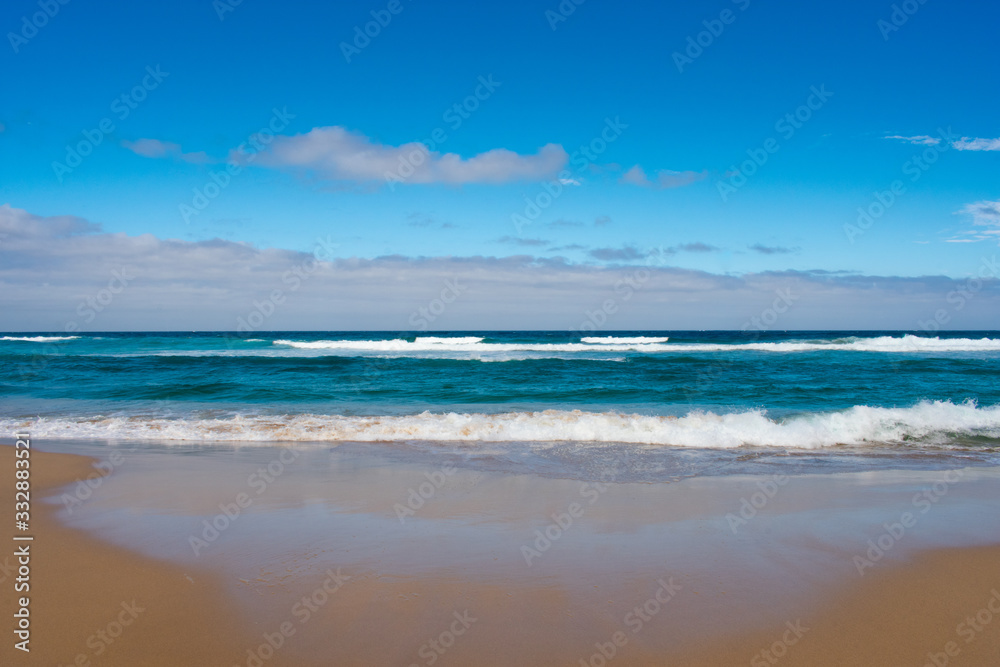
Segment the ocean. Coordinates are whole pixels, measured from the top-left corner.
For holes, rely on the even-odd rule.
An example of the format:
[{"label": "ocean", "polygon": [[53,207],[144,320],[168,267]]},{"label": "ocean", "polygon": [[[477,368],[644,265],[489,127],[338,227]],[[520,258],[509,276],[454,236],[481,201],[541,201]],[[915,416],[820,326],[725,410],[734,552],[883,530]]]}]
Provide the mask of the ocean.
[{"label": "ocean", "polygon": [[507,332],[417,332],[100,333],[72,335],[18,333],[0,334],[0,428],[3,432],[30,431],[35,440],[88,441],[194,447],[242,447],[260,443],[383,447],[401,457],[444,452],[472,465],[570,476],[644,480],[781,469],[791,472],[1000,464],[1000,332],[913,333],[862,331],[735,332],[727,331]]}]

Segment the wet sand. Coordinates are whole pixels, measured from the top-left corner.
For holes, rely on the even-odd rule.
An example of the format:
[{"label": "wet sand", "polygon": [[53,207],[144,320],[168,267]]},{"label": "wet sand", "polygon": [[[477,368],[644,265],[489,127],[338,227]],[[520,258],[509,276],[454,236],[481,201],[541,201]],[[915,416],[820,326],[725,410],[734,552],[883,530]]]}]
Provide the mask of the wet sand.
[{"label": "wet sand", "polygon": [[[694,525],[689,539],[709,541],[718,525],[699,520],[698,511],[719,515],[727,507],[703,509],[706,499],[734,493],[724,480],[703,479],[676,491],[647,484],[613,490],[528,569],[517,546],[531,545],[532,530],[521,525],[484,526],[500,517],[520,516],[525,493],[543,503],[542,514],[565,509],[564,482],[456,474],[417,520],[392,533],[394,496],[371,480],[389,479],[386,489],[413,488],[423,477],[394,465],[320,474],[328,495],[343,499],[337,508],[313,500],[294,477],[279,481],[198,559],[154,558],[176,521],[183,535],[195,517],[212,515],[195,497],[211,486],[219,498],[235,498],[246,476],[230,489],[200,461],[169,454],[160,460],[138,454],[133,468],[115,471],[101,498],[92,500],[95,515],[127,525],[119,531],[82,531],[88,522],[66,521],[64,505],[41,501],[59,487],[93,473],[93,458],[32,451],[31,654],[15,651],[9,631],[0,662],[17,665],[460,665],[765,665],[922,665],[933,657],[941,665],[1000,665],[1000,547],[929,549],[883,561],[858,576],[850,564],[828,577],[823,564],[787,562],[788,592],[776,580],[756,578],[749,548],[744,571],[730,559],[694,565],[672,556],[623,559],[614,546],[634,539],[652,519],[650,503],[659,498],[664,512],[676,495],[697,499],[670,521]],[[13,497],[13,448],[0,448],[0,490]],[[13,574],[4,570],[3,617],[13,619]],[[436,542],[460,536],[432,558],[423,553],[419,533]],[[811,483],[786,495],[789,505],[802,505],[796,494],[822,495],[821,485]],[[170,461],[178,467],[167,476],[148,475],[141,463],[148,459],[152,469]],[[11,527],[13,502],[0,506],[0,519]],[[634,524],[627,535],[604,536],[620,524]],[[161,507],[164,516],[154,521],[145,513],[148,506]],[[808,532],[793,525],[793,539],[809,540]],[[431,566],[441,553],[449,554],[447,567]],[[779,605],[793,589],[799,593],[795,604]],[[329,544],[309,533],[336,532]],[[754,528],[766,534],[772,527],[760,518]],[[413,560],[401,566],[397,552]],[[388,513],[385,526],[374,519]]]}]

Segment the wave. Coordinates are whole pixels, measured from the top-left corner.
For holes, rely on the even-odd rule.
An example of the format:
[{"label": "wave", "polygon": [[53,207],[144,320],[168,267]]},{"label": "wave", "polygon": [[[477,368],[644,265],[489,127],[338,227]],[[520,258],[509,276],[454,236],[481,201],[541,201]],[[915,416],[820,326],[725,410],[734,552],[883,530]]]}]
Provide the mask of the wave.
[{"label": "wave", "polygon": [[635,337],[618,337],[608,336],[606,337],[585,337],[581,338],[581,342],[589,344],[631,344],[654,343],[666,343],[670,337],[647,337],[643,336]]},{"label": "wave", "polygon": [[751,343],[705,343],[665,344],[666,338],[584,338],[578,343],[488,343],[474,337],[460,338],[418,338],[412,342],[404,339],[378,340],[321,340],[313,341],[275,340],[273,345],[309,350],[327,350],[333,352],[397,353],[448,352],[502,353],[517,352],[562,353],[597,352],[677,353],[751,351],[782,353],[828,351],[903,353],[1000,351],[1000,339],[939,338],[905,335],[901,337],[847,338],[841,339]]},{"label": "wave", "polygon": [[415,341],[426,344],[437,345],[445,344],[450,345],[469,345],[479,343],[483,341],[484,337],[431,337],[417,337]]},{"label": "wave", "polygon": [[[651,348],[650,344],[616,344],[594,345],[583,343],[485,343],[473,338],[418,338],[413,341],[402,339],[380,340],[325,340],[311,341],[275,340],[274,345],[285,346],[299,349],[385,353],[386,352],[470,352],[483,353],[532,352],[586,352],[665,351]],[[659,344],[656,348],[666,348]]]},{"label": "wave", "polygon": [[50,342],[66,340],[71,340],[81,338],[78,336],[36,336],[32,337],[10,336],[0,337],[0,341],[11,341],[34,342]]},{"label": "wave", "polygon": [[696,411],[680,417],[639,415],[610,412],[557,411],[493,413],[429,413],[401,416],[283,415],[241,415],[225,418],[170,419],[146,417],[40,418],[33,420],[0,419],[0,430],[7,432],[30,431],[35,438],[156,440],[161,441],[353,442],[429,441],[490,442],[537,442],[566,441],[606,443],[610,442],[702,448],[733,448],[741,446],[770,446],[811,449],[842,445],[948,446],[958,438],[981,437],[1000,438],[1000,405],[982,408],[971,402],[925,401],[906,408],[855,406],[844,411],[803,414],[782,419],[769,418],[763,409],[723,414]]}]

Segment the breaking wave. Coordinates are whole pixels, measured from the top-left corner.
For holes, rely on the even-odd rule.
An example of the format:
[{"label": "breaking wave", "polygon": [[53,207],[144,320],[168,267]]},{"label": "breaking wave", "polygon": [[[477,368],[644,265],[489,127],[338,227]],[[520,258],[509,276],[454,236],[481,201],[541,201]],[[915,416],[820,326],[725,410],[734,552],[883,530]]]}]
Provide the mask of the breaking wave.
[{"label": "breaking wave", "polygon": [[0,419],[0,430],[10,433],[28,430],[35,437],[75,439],[120,439],[177,441],[336,442],[447,441],[474,442],[544,442],[549,441],[610,442],[702,448],[733,448],[745,445],[811,449],[841,445],[949,445],[962,438],[1000,438],[1000,405],[980,407],[973,402],[924,401],[907,408],[856,406],[843,411],[807,413],[780,419],[770,418],[763,409],[721,414],[697,411],[678,417],[599,412],[546,410],[537,412],[479,413],[432,413],[398,416],[288,415],[239,415],[230,417],[173,419],[135,416],[76,418]]}]

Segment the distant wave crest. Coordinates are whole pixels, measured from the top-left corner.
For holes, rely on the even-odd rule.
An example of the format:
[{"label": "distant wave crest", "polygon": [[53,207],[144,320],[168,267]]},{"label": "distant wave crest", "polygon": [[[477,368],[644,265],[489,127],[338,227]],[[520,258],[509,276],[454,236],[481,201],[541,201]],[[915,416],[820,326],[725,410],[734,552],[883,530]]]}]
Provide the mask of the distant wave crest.
[{"label": "distant wave crest", "polygon": [[666,343],[670,337],[647,337],[643,336],[635,337],[619,337],[607,336],[605,337],[585,337],[581,338],[581,342],[588,344],[635,344],[658,343]]},{"label": "distant wave crest", "polygon": [[394,354],[446,352],[505,353],[518,352],[551,353],[606,352],[674,353],[749,351],[783,353],[829,351],[903,353],[964,352],[1000,351],[1000,339],[988,338],[979,339],[926,337],[910,335],[900,337],[886,336],[870,338],[855,337],[827,340],[812,340],[748,343],[681,343],[667,344],[668,338],[640,337],[583,337],[579,343],[540,343],[522,342],[500,343],[483,342],[483,338],[469,337],[452,338],[418,337],[413,342],[404,339],[378,340],[331,340],[299,341],[284,339],[275,340],[274,345],[306,350],[327,350],[332,354],[359,353]]},{"label": "distant wave crest", "polygon": [[65,340],[71,340],[81,338],[78,336],[35,336],[31,337],[15,336],[5,336],[0,337],[0,341],[11,341],[34,342],[51,342]]}]

